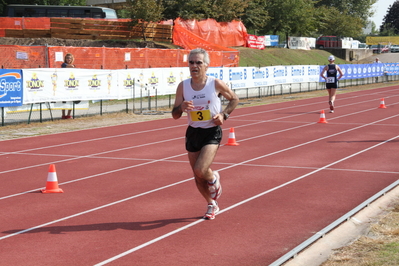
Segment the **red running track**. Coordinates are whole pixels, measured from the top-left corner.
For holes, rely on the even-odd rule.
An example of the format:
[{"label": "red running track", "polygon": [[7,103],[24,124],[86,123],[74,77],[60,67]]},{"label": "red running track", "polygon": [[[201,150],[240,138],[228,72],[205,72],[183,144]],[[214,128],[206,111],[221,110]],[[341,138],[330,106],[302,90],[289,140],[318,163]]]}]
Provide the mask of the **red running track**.
[{"label": "red running track", "polygon": [[[234,127],[238,146],[221,146],[213,166],[213,170],[220,170],[224,193],[219,202],[222,210],[212,222],[200,219],[206,210],[206,203],[196,190],[184,147],[185,119],[175,120],[167,117],[161,120],[4,141],[0,141],[0,210],[0,265],[268,265],[384,188],[398,180],[399,98],[398,86],[337,95],[335,114],[326,113],[327,124],[318,123],[321,109],[328,107],[327,97],[315,98],[261,106],[238,108],[225,124],[223,143],[227,143],[229,128]],[[46,185],[49,164],[55,164],[59,185],[65,193],[43,194],[39,191]],[[381,98],[385,99],[386,109],[379,108]]]}]

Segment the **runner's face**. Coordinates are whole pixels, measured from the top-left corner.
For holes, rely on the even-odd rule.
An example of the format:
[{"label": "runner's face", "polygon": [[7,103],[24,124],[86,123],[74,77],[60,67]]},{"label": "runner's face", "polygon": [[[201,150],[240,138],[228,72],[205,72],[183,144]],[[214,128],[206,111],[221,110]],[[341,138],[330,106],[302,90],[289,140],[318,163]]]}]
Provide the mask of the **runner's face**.
[{"label": "runner's face", "polygon": [[204,55],[200,54],[193,54],[195,55],[191,55],[189,59],[189,65],[190,73],[192,77],[201,77],[206,75],[206,73],[208,66],[205,64],[204,59]]}]

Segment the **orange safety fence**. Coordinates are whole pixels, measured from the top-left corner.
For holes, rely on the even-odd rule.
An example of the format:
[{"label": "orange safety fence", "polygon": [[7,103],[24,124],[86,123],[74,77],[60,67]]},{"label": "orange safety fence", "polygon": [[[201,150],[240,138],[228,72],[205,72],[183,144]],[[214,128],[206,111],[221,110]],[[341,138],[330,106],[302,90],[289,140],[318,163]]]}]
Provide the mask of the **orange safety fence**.
[{"label": "orange safety fence", "polygon": [[[197,48],[202,48],[208,51],[210,58],[211,63],[210,64],[211,67],[225,66],[228,67],[237,67],[239,64],[239,51],[234,49],[222,46],[205,40],[189,30],[182,26],[180,19],[176,19],[173,31],[173,44],[181,46],[187,50],[191,50]],[[192,22],[195,23],[195,21]]]},{"label": "orange safety fence", "polygon": [[141,48],[124,48],[88,47],[84,48],[80,47],[72,47],[57,46],[48,48],[49,68],[55,68],[60,67],[62,63],[60,60],[61,55],[64,56],[68,53],[74,54],[75,60],[74,65],[79,68],[92,69],[115,69],[138,68],[178,67],[187,66],[187,62],[183,62],[184,54],[188,53],[189,51],[177,49],[163,49]]},{"label": "orange safety fence", "polygon": [[241,47],[246,45],[246,39],[247,31],[245,26],[241,21],[219,22],[213,19],[208,19],[199,21],[195,20],[183,20],[178,17],[175,21],[175,27],[178,26],[182,27],[209,43],[216,44],[220,46],[227,47]]},{"label": "orange safety fence", "polygon": [[0,68],[6,69],[9,68],[13,69],[34,68],[43,68],[47,67],[46,53],[45,46],[28,46],[8,45],[0,46],[1,55],[0,60]]},{"label": "orange safety fence", "polygon": [[[187,56],[190,50],[176,49],[129,48],[86,47],[44,46],[28,46],[6,45],[0,45],[0,50],[3,54],[0,58],[0,68],[7,69],[42,68],[60,68],[65,56],[68,53],[74,54],[76,67],[88,69],[114,69],[137,68],[183,67],[187,66]],[[209,51],[211,62],[210,67],[227,66],[238,66],[238,51]]]},{"label": "orange safety fence", "polygon": [[[97,47],[33,46],[0,45],[0,50],[3,54],[0,58],[0,68],[9,69],[36,68],[55,68],[60,67],[63,61],[63,57],[67,53],[72,53],[75,57],[75,63],[77,67],[89,69],[115,69],[134,68],[183,67],[187,66],[187,56],[190,50],[196,48],[203,48],[208,51],[211,61],[210,67],[217,67],[221,66],[232,67],[237,67],[239,64],[239,52],[240,51],[207,41],[192,32],[183,26],[185,22],[182,24],[180,19],[176,19],[173,31],[173,42],[177,45],[181,46],[185,49],[161,49],[139,48],[119,48]],[[0,28],[11,28],[10,24],[14,23],[14,29],[18,26],[23,28],[29,25],[30,28],[37,27],[50,27],[50,18],[0,18],[1,22],[10,19],[6,26],[1,25]],[[238,34],[242,36],[246,35],[245,27],[239,23],[230,23],[243,31],[239,34],[238,29],[235,39],[238,40]],[[208,27],[216,22],[212,20],[206,20],[209,21]],[[228,35],[224,34],[219,34],[219,40]],[[201,22],[203,26],[206,22]]]},{"label": "orange safety fence", "polygon": [[13,17],[0,17],[0,37],[5,37],[5,29],[50,29],[50,18],[44,17],[37,18]]}]

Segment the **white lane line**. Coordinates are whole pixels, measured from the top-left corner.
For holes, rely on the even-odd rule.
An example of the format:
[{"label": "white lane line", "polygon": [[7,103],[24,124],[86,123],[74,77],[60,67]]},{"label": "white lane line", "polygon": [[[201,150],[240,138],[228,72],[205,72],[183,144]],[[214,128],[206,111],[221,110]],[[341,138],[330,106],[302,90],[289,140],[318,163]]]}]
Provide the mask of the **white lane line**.
[{"label": "white lane line", "polygon": [[[251,113],[250,115],[267,113],[271,112],[282,111],[282,110],[286,111],[286,110],[295,108],[296,109],[301,107],[312,106],[323,103],[325,103],[325,101],[320,101],[316,102],[308,103],[303,104],[290,106],[288,107],[284,107],[262,111]],[[364,96],[368,96],[377,94],[381,94],[380,92],[376,92],[376,93],[367,94],[359,96],[357,96],[345,97],[344,100],[351,99],[356,99],[357,101],[350,104],[346,104],[340,105],[340,107],[344,107],[349,106],[361,104],[364,103],[373,102],[377,101],[374,99],[359,101],[359,98]],[[248,116],[250,114],[243,114],[241,115],[234,115],[234,118],[245,116],[243,117]],[[385,97],[386,99],[399,96],[399,94],[395,94],[388,97]],[[309,112],[293,115],[295,116],[302,115],[308,113],[312,113],[315,111],[309,111]],[[393,91],[396,92],[397,89],[393,89],[389,91]],[[391,103],[388,105],[396,104],[398,103]],[[371,109],[374,110],[375,108]]]},{"label": "white lane line", "polygon": [[[102,152],[87,155],[81,156],[76,156],[72,158],[55,161],[39,164],[13,169],[8,170],[4,171],[1,171],[0,174],[6,173],[33,168],[45,165],[53,164],[63,162],[86,158],[92,158],[99,155],[116,152],[143,147],[151,145],[154,145],[162,143],[169,141],[173,141],[182,139],[185,137],[178,137],[176,138],[169,139],[167,140],[157,141],[149,143],[146,143],[138,145],[121,148],[113,150],[109,150]],[[63,156],[63,155],[56,155],[49,154],[46,156]],[[13,152],[13,154],[24,154],[21,152]],[[70,155],[65,155],[64,156],[71,157]]]},{"label": "white lane line", "polygon": [[181,125],[172,126],[166,127],[153,129],[149,130],[145,130],[136,132],[127,133],[115,135],[106,136],[106,137],[95,138],[77,141],[52,145],[33,148],[19,151],[9,152],[3,152],[3,154],[0,154],[1,155],[17,154],[23,152],[33,151],[51,148],[55,148],[65,146],[77,144],[90,142],[109,139],[114,138],[129,136],[159,131],[162,131],[166,129],[170,129],[180,127],[187,126],[185,123]]},{"label": "white lane line", "polygon": [[[24,230],[14,233],[15,234],[5,236],[0,238],[0,240],[16,235],[23,233],[55,223],[61,221],[97,210],[135,198],[157,191],[164,189],[192,180],[192,178],[185,180],[156,189],[140,194],[131,197],[112,203],[105,205],[86,211],[77,214],[62,218],[57,220]],[[358,127],[353,129],[334,134],[334,135],[338,135],[346,132],[377,123],[397,116],[397,115],[390,117],[377,121],[364,125]],[[334,163],[328,165],[322,168],[320,168],[310,173],[299,178],[303,178],[311,174],[322,170],[334,164],[344,160],[345,158],[338,161]],[[262,156],[235,165],[243,165],[247,162],[254,161],[254,160],[268,156],[270,156],[270,154]],[[283,185],[275,188],[264,192],[258,195],[259,196],[269,193],[277,189]],[[390,140],[377,144],[363,151],[365,151],[383,144],[390,141]],[[294,148],[305,145],[309,143],[315,142],[316,140],[294,146],[290,149]],[[346,158],[349,158],[356,155],[362,153],[360,152],[355,154],[347,157]],[[293,182],[293,180],[284,184],[287,185]],[[233,165],[223,169],[227,169],[235,166]],[[237,205],[237,204],[227,208],[230,209]],[[172,232],[166,235],[168,236],[174,234]],[[163,159],[157,161],[167,160],[168,158]],[[193,225],[197,224],[199,222],[194,222]],[[324,137],[319,139],[320,140],[328,137]],[[285,149],[281,151],[278,151],[281,152],[289,149]],[[220,212],[223,213],[226,209]],[[248,201],[248,200],[242,202],[244,203]],[[191,225],[187,225],[186,228],[188,227]],[[397,137],[391,139],[391,140],[397,138]],[[200,223],[203,220],[199,220]],[[69,181],[72,182],[77,182],[75,181]],[[334,136],[330,135],[329,137]],[[299,180],[298,178],[295,180]]]},{"label": "white lane line", "polygon": [[[217,215],[219,215],[225,212],[235,208],[248,202],[256,199],[269,193],[293,183],[329,167],[344,161],[360,154],[391,141],[399,137],[399,135],[370,147],[327,165],[316,170],[301,176],[297,178],[278,186],[263,192],[247,199],[232,205],[220,211]],[[155,243],[168,237],[176,234],[186,229],[196,225],[201,222],[206,220],[201,219],[191,223],[185,226],[170,232],[159,237],[142,244],[108,259],[94,265],[99,266],[107,264],[141,249]]]},{"label": "white lane line", "polygon": [[[87,140],[67,143],[49,146],[29,149],[14,152],[0,153],[0,155],[18,154],[22,154],[25,152],[43,149],[83,143],[90,141],[102,140],[107,139],[134,135],[144,133],[152,132],[166,129],[179,127],[187,125],[183,124],[185,125],[181,125],[166,127],[159,129],[154,129],[122,134]],[[129,147],[98,153],[88,155],[84,156],[79,156],[72,158],[55,161],[39,164],[29,166],[0,172],[0,174],[12,172],[34,168],[51,164],[59,163],[84,158],[89,158],[93,157],[97,155],[115,152],[149,145],[153,145],[157,144],[161,142],[170,141],[180,139],[185,137],[182,136],[181,138],[177,138],[155,142]],[[291,117],[295,117],[304,114],[302,113],[268,120],[258,121],[246,125],[238,126],[237,128],[245,127],[255,125],[261,123],[271,122]],[[277,133],[295,129],[306,126],[315,124],[313,123],[309,123],[296,127],[276,132]],[[265,135],[261,135],[243,140],[237,142],[242,142],[246,140],[252,139],[269,135],[274,133],[270,133]],[[336,117],[331,119],[336,119],[354,114],[354,113]],[[263,113],[279,110],[280,109],[273,109],[273,110],[258,112]],[[363,110],[362,113],[370,110],[374,110],[376,108],[372,108],[367,110]],[[300,105],[289,107],[290,108],[296,108],[300,107]],[[305,106],[310,105],[314,105],[314,103],[302,105]],[[61,155],[48,155],[51,156],[63,156]],[[287,108],[281,108],[281,110],[286,110]],[[247,116],[247,114],[238,116]],[[354,98],[358,98],[358,96],[354,96]],[[25,192],[21,192],[23,193],[18,194],[25,194]],[[313,113],[312,111],[307,113]]]},{"label": "white lane line", "polygon": [[[96,177],[114,173],[138,167],[155,163],[163,161],[166,161],[173,158],[181,156],[186,155],[186,153],[182,154],[180,154],[160,159],[155,160],[151,160],[151,161],[139,164],[113,170],[89,176],[60,183],[59,184],[60,186],[63,185],[80,181],[93,178]],[[17,196],[22,195],[33,192],[38,191],[44,187],[34,189],[27,191],[10,195],[6,196],[0,197],[0,201],[1,200]],[[189,180],[191,179],[189,179],[181,181],[184,182]],[[153,189],[155,190],[150,190],[153,191],[157,191],[157,189]]]},{"label": "white lane line", "polygon": [[108,207],[139,197],[142,196],[171,187],[188,181],[192,180],[192,178],[184,180],[171,184],[155,189],[142,193],[136,195],[120,200],[107,204],[88,210],[78,213],[65,217],[46,223],[26,229],[1,237],[0,236],[0,240],[2,240],[15,236],[31,231],[37,229],[53,224],[73,218],[79,216],[92,212]]},{"label": "white lane line", "polygon": [[[113,203],[108,204],[74,215],[63,218],[41,225],[24,230],[18,232],[11,235],[0,238],[1,241],[4,238],[23,233],[29,231],[61,221],[87,213],[91,212],[95,210],[104,208],[131,199],[167,188],[192,180],[192,178],[189,178],[176,183],[133,196]],[[334,134],[314,140],[310,141],[300,144],[281,150],[251,159],[219,169],[219,171],[225,170],[234,167],[243,165],[253,161],[267,157],[276,154],[299,147],[321,140],[361,128],[368,125],[363,125],[352,129],[347,130]],[[99,174],[82,178],[78,180],[69,181],[63,184],[69,183],[76,182],[80,180],[87,179],[104,174],[105,173]],[[306,176],[319,171],[337,163],[333,163],[321,168],[317,169],[304,176]],[[384,141],[371,147],[376,147],[390,141],[391,140]],[[154,161],[154,162],[167,160],[177,156],[171,156],[171,157],[158,160]],[[389,117],[381,120],[370,123],[370,125],[391,118]],[[118,170],[107,172],[108,173],[118,172]],[[124,168],[127,169],[138,166],[135,166]],[[349,156],[344,158],[350,158]],[[149,162],[145,164],[153,163]],[[32,190],[33,192],[38,190]],[[399,116],[399,114],[394,116]],[[336,162],[343,161],[340,160]],[[369,148],[364,150],[371,149]],[[23,194],[21,193],[16,195]],[[288,182],[284,184],[288,184]],[[3,197],[2,199],[7,197]],[[354,155],[359,153],[359,152]]]},{"label": "white lane line", "polygon": [[[135,132],[121,134],[109,136],[104,137],[78,141],[53,145],[34,148],[19,151],[11,152],[0,152],[0,156],[5,155],[12,154],[16,154],[24,152],[39,150],[50,148],[62,147],[63,146],[71,145],[107,139],[134,135],[165,130],[163,129],[168,129],[186,126],[186,124],[181,124],[183,125],[178,125],[166,127],[147,130]],[[297,108],[299,107],[313,105],[324,102],[323,100],[319,102],[315,102],[301,105],[297,105],[289,107],[279,108],[281,109],[275,109],[253,113],[254,114],[273,112],[280,110],[285,110],[293,108]],[[360,96],[353,96],[344,99],[358,98],[360,97],[373,95],[377,94],[381,94],[381,92],[376,92],[368,94],[363,94]],[[273,121],[277,119],[283,119],[300,115],[304,115],[303,114],[298,114],[290,116],[286,116],[282,118],[278,118],[267,121]],[[374,99],[365,101],[361,102],[357,102],[352,104],[351,105],[367,102],[374,101]],[[248,114],[239,115],[235,116],[236,117],[248,116]],[[92,130],[90,129],[84,129],[83,131],[88,130]],[[395,95],[389,97],[395,97]],[[309,113],[314,113],[312,112],[306,112]],[[374,110],[373,108],[369,110]],[[62,134],[61,132],[57,134]],[[115,126],[110,126],[113,127]]]},{"label": "white lane line", "polygon": [[[325,139],[342,134],[361,128],[378,123],[382,121],[390,119],[394,117],[399,116],[399,114],[379,120],[366,124],[353,128],[323,137],[306,142],[284,149],[271,153],[255,158],[230,166],[220,169],[221,170],[229,169],[229,168],[262,158],[270,156],[289,150],[306,145],[312,143]],[[107,174],[129,169],[148,164],[153,163],[160,161],[168,160],[168,158],[164,158],[162,159],[156,160],[149,162],[141,164],[110,171],[95,175],[85,177],[80,179],[72,180],[68,182],[60,183],[60,185],[79,181]],[[257,136],[259,137],[266,136],[279,133],[286,131],[309,125],[313,125],[315,123],[311,123],[291,128],[265,134]],[[38,188],[36,189],[27,191],[6,196],[0,198],[0,200],[21,195],[35,191],[36,191],[42,188]],[[169,157],[169,158],[173,158],[184,155],[180,154],[176,155]],[[65,161],[71,160],[75,160],[73,159],[68,159]],[[249,138],[245,140],[253,139],[254,138]]]}]

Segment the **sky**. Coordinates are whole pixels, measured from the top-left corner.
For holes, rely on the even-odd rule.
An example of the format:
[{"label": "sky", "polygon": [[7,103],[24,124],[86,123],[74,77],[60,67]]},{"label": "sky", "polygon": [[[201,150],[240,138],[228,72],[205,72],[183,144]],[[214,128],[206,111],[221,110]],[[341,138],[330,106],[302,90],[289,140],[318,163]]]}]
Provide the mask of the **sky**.
[{"label": "sky", "polygon": [[386,15],[388,10],[389,6],[393,4],[396,0],[378,0],[373,6],[373,8],[375,12],[375,14],[371,19],[375,24],[376,25],[376,29],[379,29],[381,25],[385,15]]}]

